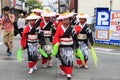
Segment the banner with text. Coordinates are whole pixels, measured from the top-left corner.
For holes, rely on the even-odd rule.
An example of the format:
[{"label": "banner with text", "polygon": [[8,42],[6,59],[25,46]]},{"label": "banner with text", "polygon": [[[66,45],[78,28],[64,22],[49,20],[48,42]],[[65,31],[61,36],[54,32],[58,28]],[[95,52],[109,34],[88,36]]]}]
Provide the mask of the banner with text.
[{"label": "banner with text", "polygon": [[106,8],[98,8],[96,12],[96,19],[95,34],[95,41],[98,43],[107,44],[111,44],[120,45],[120,11],[110,11]]}]

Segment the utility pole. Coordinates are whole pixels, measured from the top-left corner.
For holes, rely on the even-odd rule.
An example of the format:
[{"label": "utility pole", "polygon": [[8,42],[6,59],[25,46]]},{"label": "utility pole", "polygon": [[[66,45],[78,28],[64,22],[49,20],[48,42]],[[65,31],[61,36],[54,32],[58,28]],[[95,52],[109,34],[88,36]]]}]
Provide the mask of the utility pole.
[{"label": "utility pole", "polygon": [[113,2],[114,1],[110,0],[110,12],[112,10],[112,6]]},{"label": "utility pole", "polygon": [[78,0],[74,0],[74,3],[75,13],[79,12],[78,11]]},{"label": "utility pole", "polygon": [[58,13],[60,13],[60,0],[58,0]]}]

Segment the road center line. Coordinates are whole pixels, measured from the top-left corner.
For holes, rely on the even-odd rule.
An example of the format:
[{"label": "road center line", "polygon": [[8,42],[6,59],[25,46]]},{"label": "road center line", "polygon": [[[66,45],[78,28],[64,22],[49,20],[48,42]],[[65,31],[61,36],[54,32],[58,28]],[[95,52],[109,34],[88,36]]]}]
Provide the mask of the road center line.
[{"label": "road center line", "polygon": [[113,55],[120,55],[120,53],[110,52],[99,51],[95,51],[97,54],[97,52],[100,53]]}]

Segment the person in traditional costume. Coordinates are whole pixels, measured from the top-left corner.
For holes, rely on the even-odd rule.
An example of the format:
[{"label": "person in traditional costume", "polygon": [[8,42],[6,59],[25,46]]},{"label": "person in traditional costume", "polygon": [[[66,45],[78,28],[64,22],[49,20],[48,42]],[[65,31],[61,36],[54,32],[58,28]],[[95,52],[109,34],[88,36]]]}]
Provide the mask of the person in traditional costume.
[{"label": "person in traditional costume", "polygon": [[[38,19],[36,19],[35,23],[37,24],[35,24],[37,28],[38,26],[39,28],[40,23],[43,21],[43,17],[41,15],[43,12],[43,10],[38,8],[34,8],[36,9],[32,9],[31,12],[33,12],[37,15],[41,17]],[[39,58],[40,60],[41,56],[39,53]],[[42,35],[43,35],[42,31],[41,34]]]},{"label": "person in traditional costume", "polygon": [[71,19],[71,21],[70,25],[74,27],[74,26],[79,24],[79,22],[76,16],[77,16],[77,13],[71,12],[70,14],[72,15],[70,19]]},{"label": "person in traditional costume", "polygon": [[53,12],[53,15],[55,16],[52,17],[53,25],[56,29],[58,24],[59,24],[59,20],[57,20],[57,16],[58,18],[60,14],[59,14],[55,12]]},{"label": "person in traditional costume", "polygon": [[52,17],[51,15],[52,24],[53,23],[51,27],[53,31],[52,30],[52,35],[53,37],[56,31],[56,29],[59,23],[59,20],[57,20],[57,16],[58,18],[60,14],[59,14],[55,12],[51,12]]},{"label": "person in traditional costume", "polygon": [[72,75],[73,67],[73,52],[74,54],[73,47],[73,43],[77,43],[75,44],[77,49],[79,46],[77,38],[77,36],[74,29],[70,26],[70,23],[69,18],[72,17],[68,14],[65,13],[63,14],[62,15],[58,17],[58,19],[62,19],[62,21],[57,27],[56,33],[55,33],[54,37],[53,44],[58,44],[59,46],[59,53],[58,53],[61,64],[60,67],[62,71],[62,75],[66,75],[67,77],[67,79],[71,79]]},{"label": "person in traditional costume", "polygon": [[51,54],[52,50],[52,42],[53,36],[55,32],[55,28],[53,28],[52,24],[53,26],[53,23],[51,17],[54,16],[52,12],[48,11],[44,11],[42,15],[44,19],[43,20],[40,24],[40,27],[44,35],[45,40],[45,44],[43,46],[42,44],[42,49],[46,52],[49,57],[47,58],[46,58],[42,56],[42,67],[44,68],[48,67],[52,67],[52,59],[49,55]]},{"label": "person in traditional costume", "polygon": [[31,12],[33,12],[37,15],[41,17],[40,18],[36,20],[36,26],[38,27],[40,23],[43,19],[41,15],[43,12],[44,11],[38,8],[34,8],[36,9],[32,9]]},{"label": "person in traditional costume", "polygon": [[41,32],[40,27],[36,27],[35,23],[36,19],[39,19],[41,17],[39,16],[38,16],[34,13],[32,13],[25,19],[28,20],[29,24],[28,22],[28,26],[27,24],[25,28],[23,31],[21,41],[21,45],[23,50],[26,49],[27,49],[28,59],[28,63],[29,69],[30,69],[28,73],[31,74],[32,74],[34,70],[37,70],[37,66],[38,56],[38,47],[40,47],[40,45],[41,45],[44,38],[43,37],[41,34]]},{"label": "person in traditional costume", "polygon": [[76,63],[78,68],[79,67],[86,68],[87,70],[88,66],[87,64],[88,60],[88,56],[89,52],[88,48],[92,45],[93,45],[94,41],[93,40],[92,32],[90,28],[86,23],[87,19],[89,16],[88,15],[84,13],[81,13],[76,16],[79,18],[79,24],[75,26],[75,28],[77,35],[79,43],[80,48],[84,56],[85,64],[83,65],[82,61],[77,57]]}]

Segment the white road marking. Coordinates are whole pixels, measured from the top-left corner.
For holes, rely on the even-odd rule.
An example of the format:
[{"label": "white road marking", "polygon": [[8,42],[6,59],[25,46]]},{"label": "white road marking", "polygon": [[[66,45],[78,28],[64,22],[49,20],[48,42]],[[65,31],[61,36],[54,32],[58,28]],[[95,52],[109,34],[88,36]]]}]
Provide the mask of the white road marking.
[{"label": "white road marking", "polygon": [[101,51],[97,51],[95,50],[96,53],[100,53],[101,55],[101,53],[105,54],[116,55],[120,55],[120,53],[108,52]]},{"label": "white road marking", "polygon": [[113,51],[114,49],[102,48],[94,48],[95,50],[106,51]]}]

